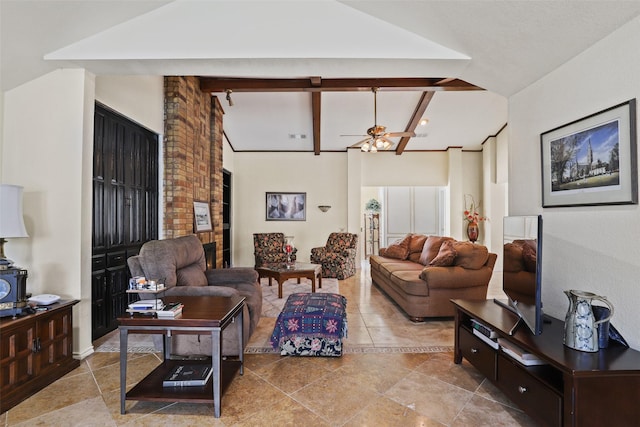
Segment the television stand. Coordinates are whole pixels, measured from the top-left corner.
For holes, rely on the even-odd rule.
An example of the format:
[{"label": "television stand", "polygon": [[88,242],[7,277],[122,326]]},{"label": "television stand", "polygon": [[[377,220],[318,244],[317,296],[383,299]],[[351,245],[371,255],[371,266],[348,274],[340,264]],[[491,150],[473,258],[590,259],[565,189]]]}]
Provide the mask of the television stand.
[{"label": "television stand", "polygon": [[[635,425],[640,417],[640,406],[637,402],[640,388],[640,352],[612,343],[606,348],[594,353],[582,352],[563,346],[564,322],[550,317],[541,335],[535,336],[526,328],[517,328],[512,336],[508,332],[519,319],[515,314],[490,300],[457,300],[451,300],[455,307],[455,329],[454,362],[459,365],[465,358],[493,383],[509,398],[531,417],[543,425],[559,426],[614,425]],[[472,333],[471,319],[478,321],[497,333],[499,337],[519,347],[543,361],[544,365],[524,366],[499,349],[493,348]]]}]

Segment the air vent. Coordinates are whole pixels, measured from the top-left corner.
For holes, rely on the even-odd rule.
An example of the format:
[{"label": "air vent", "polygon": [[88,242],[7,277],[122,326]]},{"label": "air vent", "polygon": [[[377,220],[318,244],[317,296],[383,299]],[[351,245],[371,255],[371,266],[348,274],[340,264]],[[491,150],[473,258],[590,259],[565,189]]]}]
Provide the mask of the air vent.
[{"label": "air vent", "polygon": [[288,134],[289,139],[295,139],[302,140],[307,138],[307,135],[305,134]]},{"label": "air vent", "polygon": [[414,138],[426,138],[428,135],[428,133],[417,133]]}]

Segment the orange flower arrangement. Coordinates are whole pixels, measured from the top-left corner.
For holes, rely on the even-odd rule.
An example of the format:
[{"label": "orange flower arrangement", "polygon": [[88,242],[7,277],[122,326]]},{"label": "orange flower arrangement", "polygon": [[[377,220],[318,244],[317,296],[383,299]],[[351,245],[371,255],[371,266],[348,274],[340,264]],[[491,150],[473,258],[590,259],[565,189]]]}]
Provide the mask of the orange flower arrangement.
[{"label": "orange flower arrangement", "polygon": [[[465,209],[463,218],[469,222],[473,222],[477,223],[481,221],[488,221],[488,218],[480,215],[479,210],[480,205],[476,205],[474,198],[470,195],[468,193],[465,197]],[[469,201],[472,203],[468,204],[468,202]]]}]

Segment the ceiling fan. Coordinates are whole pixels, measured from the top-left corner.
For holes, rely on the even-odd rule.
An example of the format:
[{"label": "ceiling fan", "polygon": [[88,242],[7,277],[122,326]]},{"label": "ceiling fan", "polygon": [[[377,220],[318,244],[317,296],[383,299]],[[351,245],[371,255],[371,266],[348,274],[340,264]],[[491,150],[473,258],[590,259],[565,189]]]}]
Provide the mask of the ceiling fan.
[{"label": "ceiling fan", "polygon": [[377,124],[377,87],[373,87],[372,91],[374,95],[374,126],[366,130],[368,137],[354,144],[349,147],[360,147],[363,152],[376,152],[380,150],[388,150],[392,148],[395,143],[388,138],[397,137],[415,137],[415,132],[386,132],[386,127]]}]

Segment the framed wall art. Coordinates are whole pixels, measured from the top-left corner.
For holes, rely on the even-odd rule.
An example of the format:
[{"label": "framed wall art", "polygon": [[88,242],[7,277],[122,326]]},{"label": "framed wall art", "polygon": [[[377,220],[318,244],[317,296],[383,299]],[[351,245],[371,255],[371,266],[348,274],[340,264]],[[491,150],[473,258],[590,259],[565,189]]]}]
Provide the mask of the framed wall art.
[{"label": "framed wall art", "polygon": [[638,204],[637,182],[636,125],[636,101],[633,99],[623,103],[551,130],[541,134],[542,186],[542,207],[559,207],[589,205]]},{"label": "framed wall art", "polygon": [[201,232],[212,231],[212,226],[209,203],[200,201],[194,201],[194,232]]},{"label": "framed wall art", "polygon": [[266,221],[306,221],[306,193],[302,192],[298,193],[290,192],[266,192]]}]

